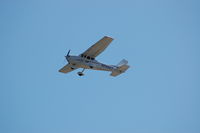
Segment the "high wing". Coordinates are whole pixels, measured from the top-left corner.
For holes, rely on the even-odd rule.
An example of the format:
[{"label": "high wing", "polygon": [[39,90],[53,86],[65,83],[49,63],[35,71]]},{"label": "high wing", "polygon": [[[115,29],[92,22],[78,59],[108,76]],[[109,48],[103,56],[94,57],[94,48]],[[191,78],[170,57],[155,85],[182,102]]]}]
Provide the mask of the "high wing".
[{"label": "high wing", "polygon": [[108,45],[112,42],[113,38],[105,36],[106,37],[104,37],[89,48],[83,53],[80,55],[85,56],[89,56],[91,58],[95,58],[97,56],[106,49]]},{"label": "high wing", "polygon": [[76,69],[77,68],[74,68],[72,69],[70,64],[65,65],[64,67],[59,70],[59,72],[66,73],[68,73]]}]

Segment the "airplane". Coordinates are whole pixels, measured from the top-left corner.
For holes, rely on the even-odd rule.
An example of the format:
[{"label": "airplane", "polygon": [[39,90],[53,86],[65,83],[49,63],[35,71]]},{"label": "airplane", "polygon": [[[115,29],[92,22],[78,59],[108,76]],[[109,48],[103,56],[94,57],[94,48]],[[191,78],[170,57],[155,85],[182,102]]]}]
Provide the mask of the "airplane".
[{"label": "airplane", "polygon": [[59,72],[64,73],[68,73],[79,68],[83,68],[83,70],[82,71],[77,73],[79,76],[83,76],[85,74],[83,73],[85,69],[100,70],[105,71],[109,71],[111,72],[110,76],[117,76],[125,72],[130,66],[128,65],[128,61],[124,59],[120,61],[117,65],[107,65],[99,62],[95,59],[98,55],[104,51],[113,40],[113,38],[106,36],[105,36],[89,48],[84,52],[78,56],[73,56],[69,55],[70,53],[70,49],[68,52],[66,56],[65,57],[68,62],[69,63],[59,70]]}]

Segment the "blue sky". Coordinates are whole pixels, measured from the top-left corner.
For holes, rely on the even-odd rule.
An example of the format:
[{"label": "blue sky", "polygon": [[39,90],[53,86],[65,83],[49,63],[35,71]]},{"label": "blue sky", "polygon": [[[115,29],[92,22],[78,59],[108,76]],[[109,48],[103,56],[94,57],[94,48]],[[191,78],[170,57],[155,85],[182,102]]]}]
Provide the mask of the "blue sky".
[{"label": "blue sky", "polygon": [[[95,0],[78,0],[74,1],[66,0],[22,0],[12,1],[1,0],[0,5],[0,58],[1,62],[0,69],[0,133],[134,133],[200,133],[200,100],[199,96],[200,92],[200,59],[200,24],[199,8],[200,4],[199,0],[103,0],[99,1]],[[66,64],[64,57],[69,49],[71,49],[71,54],[78,55],[105,35],[113,37],[115,39],[107,49],[96,59],[107,64],[117,64],[120,60],[124,58],[128,60],[131,67],[127,72],[117,77],[110,77],[108,72],[87,70],[84,77],[77,76],[77,70],[66,75],[57,71]]]}]

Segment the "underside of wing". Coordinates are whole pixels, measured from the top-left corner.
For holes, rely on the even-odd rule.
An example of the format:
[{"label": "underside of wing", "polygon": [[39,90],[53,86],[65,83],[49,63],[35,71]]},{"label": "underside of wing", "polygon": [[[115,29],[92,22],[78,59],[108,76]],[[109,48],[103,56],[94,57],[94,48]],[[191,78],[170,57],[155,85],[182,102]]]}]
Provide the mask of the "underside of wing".
[{"label": "underside of wing", "polygon": [[62,68],[58,71],[60,72],[65,73],[68,73],[76,69],[77,68],[73,68],[69,65],[71,64],[68,64],[66,65]]},{"label": "underside of wing", "polygon": [[86,56],[91,58],[95,58],[97,56],[106,49],[108,45],[112,42],[113,38],[105,36],[106,37],[104,37],[93,45],[82,54],[82,56],[85,56],[86,58]]}]

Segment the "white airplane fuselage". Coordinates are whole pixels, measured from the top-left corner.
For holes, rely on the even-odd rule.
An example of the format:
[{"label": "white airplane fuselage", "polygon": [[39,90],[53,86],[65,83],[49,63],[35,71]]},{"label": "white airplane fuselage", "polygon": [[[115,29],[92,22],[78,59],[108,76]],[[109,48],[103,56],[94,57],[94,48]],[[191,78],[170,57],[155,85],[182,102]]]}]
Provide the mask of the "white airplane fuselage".
[{"label": "white airplane fuselage", "polygon": [[130,67],[127,60],[123,59],[116,65],[107,65],[103,63],[97,61],[95,58],[104,51],[113,40],[113,38],[106,36],[103,37],[103,38],[98,41],[90,47],[85,51],[78,56],[71,56],[70,53],[70,49],[68,52],[65,57],[68,63],[60,69],[59,68],[59,72],[64,73],[68,73],[76,69],[81,68],[82,68],[82,71],[76,73],[80,76],[83,76],[84,74],[84,70],[86,69],[99,70],[112,72],[109,75],[115,77],[123,73]]},{"label": "white airplane fuselage", "polygon": [[93,59],[88,59],[84,57],[78,56],[70,56],[66,57],[66,58],[70,64],[72,69],[75,68],[91,69],[96,70],[111,71],[115,70],[119,67],[112,65],[108,65],[101,63],[94,59],[92,60]]}]

